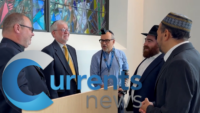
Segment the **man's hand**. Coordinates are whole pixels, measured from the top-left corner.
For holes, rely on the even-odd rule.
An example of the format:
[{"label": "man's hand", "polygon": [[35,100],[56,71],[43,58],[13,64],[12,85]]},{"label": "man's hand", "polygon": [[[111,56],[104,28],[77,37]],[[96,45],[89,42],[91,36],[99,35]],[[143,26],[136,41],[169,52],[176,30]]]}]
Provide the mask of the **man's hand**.
[{"label": "man's hand", "polygon": [[[139,108],[139,112],[142,113],[146,113],[144,110],[140,109]],[[145,100],[144,102],[143,100],[142,105],[144,105]]]},{"label": "man's hand", "polygon": [[146,113],[144,110],[140,109],[139,108],[139,112],[142,113]]},{"label": "man's hand", "polygon": [[[119,93],[118,94],[119,97],[123,96],[123,94]],[[121,88],[119,88],[118,91],[123,91],[123,89]]]},{"label": "man's hand", "polygon": [[153,105],[153,103],[151,102],[149,102],[148,98],[144,98],[146,99],[142,102],[142,105],[140,109],[139,110],[140,113],[146,113],[147,108],[149,105]]}]

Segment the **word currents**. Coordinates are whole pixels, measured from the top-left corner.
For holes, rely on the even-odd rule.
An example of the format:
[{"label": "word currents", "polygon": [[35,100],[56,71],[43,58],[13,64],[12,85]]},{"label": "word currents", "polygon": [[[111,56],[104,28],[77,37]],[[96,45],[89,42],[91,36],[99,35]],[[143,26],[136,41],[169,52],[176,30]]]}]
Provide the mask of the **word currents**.
[{"label": "word currents", "polygon": [[[55,79],[54,75],[51,75],[51,81],[50,79],[51,88],[54,90],[65,90],[64,87],[64,82],[66,78],[66,90],[70,90],[70,81],[73,79],[75,79],[75,75],[69,76],[71,75],[65,75],[67,76],[61,75],[60,76],[60,84],[56,86],[54,80],[55,82],[54,78]],[[98,90],[102,87],[99,86],[102,84],[102,80],[101,80],[100,76],[96,75],[93,75],[88,78],[87,83],[88,87],[92,90]],[[105,76],[104,79],[104,90],[107,90],[108,88],[108,80],[111,79],[113,80],[113,89],[116,90],[117,90],[117,80],[116,76],[112,75],[108,75],[110,76]],[[138,90],[142,88],[142,83],[138,81],[136,81],[136,78],[140,79],[142,77],[138,75],[134,75],[131,77],[131,81],[134,85],[135,83],[137,87],[131,86],[131,89],[134,90]],[[126,74],[122,71],[121,75],[119,75],[119,79],[121,79],[121,87],[123,90],[127,90],[130,88],[126,86],[125,85],[125,79],[128,79],[129,77],[128,75],[124,75]],[[76,89],[81,90],[81,82],[83,79],[87,79],[87,75],[82,75],[84,76],[79,75],[77,76],[78,80],[77,79],[78,88]],[[93,86],[93,84],[96,84],[96,86]]]}]

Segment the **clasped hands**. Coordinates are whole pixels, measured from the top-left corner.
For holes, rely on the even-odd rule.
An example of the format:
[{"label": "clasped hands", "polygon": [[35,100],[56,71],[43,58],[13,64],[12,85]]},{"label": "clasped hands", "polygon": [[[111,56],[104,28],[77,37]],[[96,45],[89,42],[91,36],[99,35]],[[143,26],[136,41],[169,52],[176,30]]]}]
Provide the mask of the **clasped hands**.
[{"label": "clasped hands", "polygon": [[153,103],[151,102],[149,102],[148,98],[144,98],[146,99],[142,102],[142,105],[139,110],[140,113],[146,113],[147,107],[150,105],[154,106],[153,105]]}]

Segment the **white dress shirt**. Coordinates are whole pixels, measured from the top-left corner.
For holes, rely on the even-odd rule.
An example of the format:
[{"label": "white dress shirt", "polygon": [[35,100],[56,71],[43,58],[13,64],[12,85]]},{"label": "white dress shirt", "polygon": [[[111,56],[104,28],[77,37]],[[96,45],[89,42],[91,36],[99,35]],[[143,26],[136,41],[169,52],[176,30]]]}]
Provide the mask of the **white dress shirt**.
[{"label": "white dress shirt", "polygon": [[183,42],[178,44],[173,47],[166,53],[164,57],[164,58],[165,63],[173,51],[174,50],[181,45],[187,43],[189,43],[189,41],[185,41]]},{"label": "white dress shirt", "polygon": [[[143,74],[147,67],[162,53],[160,51],[159,53],[151,57],[146,59],[139,67],[137,71],[137,75],[141,76],[141,78]],[[132,90],[132,94],[131,92],[132,100],[134,96],[134,91],[136,90]],[[136,77],[135,81],[139,81],[138,77],[137,79]],[[138,86],[136,85],[138,84],[133,84],[134,87]]]}]

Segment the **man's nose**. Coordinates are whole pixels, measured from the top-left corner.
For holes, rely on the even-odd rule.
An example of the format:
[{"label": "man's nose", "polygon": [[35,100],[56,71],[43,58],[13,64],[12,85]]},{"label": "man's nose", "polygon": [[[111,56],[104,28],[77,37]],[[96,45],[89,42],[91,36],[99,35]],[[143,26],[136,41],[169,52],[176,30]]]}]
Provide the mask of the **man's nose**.
[{"label": "man's nose", "polygon": [[146,40],[144,43],[144,46],[148,46],[148,42]]},{"label": "man's nose", "polygon": [[101,43],[105,45],[106,43],[106,41],[101,41],[103,42]]},{"label": "man's nose", "polygon": [[34,33],[32,31],[32,36],[34,36]]}]

